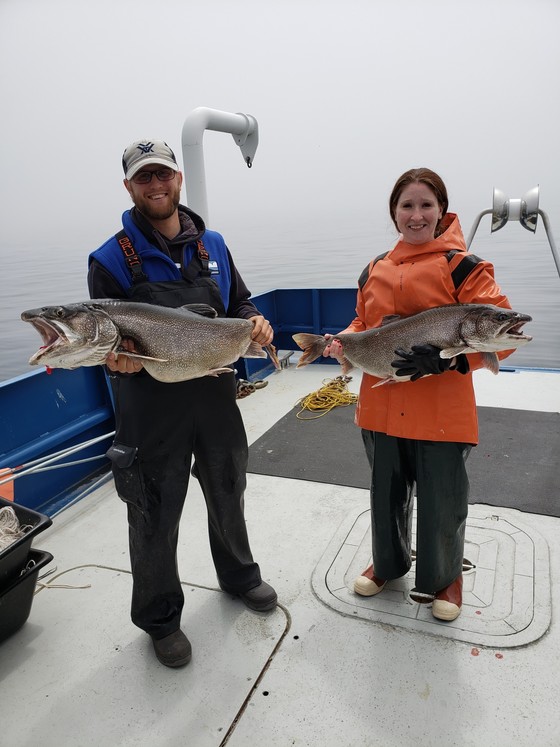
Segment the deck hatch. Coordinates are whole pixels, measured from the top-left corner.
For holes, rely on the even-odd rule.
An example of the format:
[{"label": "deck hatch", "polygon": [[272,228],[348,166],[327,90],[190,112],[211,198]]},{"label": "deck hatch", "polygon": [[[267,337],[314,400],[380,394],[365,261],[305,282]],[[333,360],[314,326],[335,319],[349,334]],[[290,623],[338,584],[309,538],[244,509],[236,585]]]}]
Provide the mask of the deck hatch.
[{"label": "deck hatch", "polygon": [[441,622],[432,617],[431,605],[415,603],[410,594],[414,587],[414,565],[405,577],[390,582],[380,595],[367,598],[356,595],[352,590],[353,581],[371,562],[369,511],[349,515],[336,533],[315,570],[312,579],[313,590],[321,601],[338,612],[353,618],[383,623],[479,645],[503,648],[525,645],[539,639],[549,627],[551,618],[550,572],[548,546],[543,537],[530,526],[530,516],[524,516],[521,522],[517,517],[517,512],[493,507],[470,506],[466,531],[465,556],[470,559],[474,567],[464,573],[463,607],[461,616],[453,622]]}]

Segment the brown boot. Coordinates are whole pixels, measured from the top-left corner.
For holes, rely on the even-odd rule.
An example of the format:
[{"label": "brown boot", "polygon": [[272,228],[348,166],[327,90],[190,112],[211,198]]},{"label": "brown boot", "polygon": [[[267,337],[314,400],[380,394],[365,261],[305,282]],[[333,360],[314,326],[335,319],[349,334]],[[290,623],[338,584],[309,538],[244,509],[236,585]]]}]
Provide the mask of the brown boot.
[{"label": "brown boot", "polygon": [[377,594],[382,591],[385,586],[386,581],[374,576],[373,565],[370,565],[362,574],[355,579],[354,584],[354,592],[362,596],[372,596]]},{"label": "brown boot", "polygon": [[437,593],[432,605],[432,613],[435,618],[446,621],[453,621],[458,617],[461,611],[462,601],[462,593],[463,579],[461,574],[448,586]]}]

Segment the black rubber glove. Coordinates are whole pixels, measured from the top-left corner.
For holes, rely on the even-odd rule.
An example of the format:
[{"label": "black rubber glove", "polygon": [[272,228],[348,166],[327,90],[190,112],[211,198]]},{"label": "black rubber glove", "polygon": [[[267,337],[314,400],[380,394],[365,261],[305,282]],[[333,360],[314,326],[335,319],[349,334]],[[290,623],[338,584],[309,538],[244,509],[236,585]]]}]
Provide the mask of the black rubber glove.
[{"label": "black rubber glove", "polygon": [[415,381],[423,376],[441,374],[451,368],[463,374],[469,372],[468,358],[463,354],[456,356],[454,366],[451,365],[454,359],[444,359],[440,357],[440,349],[429,344],[412,346],[410,353],[401,348],[395,350],[395,354],[401,358],[392,362],[391,366],[396,369],[395,376],[411,376],[410,381]]}]

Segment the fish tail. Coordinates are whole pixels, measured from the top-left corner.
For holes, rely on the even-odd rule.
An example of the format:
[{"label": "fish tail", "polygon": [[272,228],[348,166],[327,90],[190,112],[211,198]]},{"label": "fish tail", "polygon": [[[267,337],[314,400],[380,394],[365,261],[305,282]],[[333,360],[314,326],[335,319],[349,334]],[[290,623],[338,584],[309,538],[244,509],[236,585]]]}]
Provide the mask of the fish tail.
[{"label": "fish tail", "polygon": [[264,347],[264,349],[268,354],[270,358],[276,369],[280,370],[281,366],[277,354],[276,349],[274,345],[271,344]]},{"label": "fish tail", "polygon": [[292,336],[293,339],[296,343],[304,352],[297,364],[297,367],[303,366],[313,362],[321,356],[327,344],[326,340],[323,336],[307,333],[298,333]]}]

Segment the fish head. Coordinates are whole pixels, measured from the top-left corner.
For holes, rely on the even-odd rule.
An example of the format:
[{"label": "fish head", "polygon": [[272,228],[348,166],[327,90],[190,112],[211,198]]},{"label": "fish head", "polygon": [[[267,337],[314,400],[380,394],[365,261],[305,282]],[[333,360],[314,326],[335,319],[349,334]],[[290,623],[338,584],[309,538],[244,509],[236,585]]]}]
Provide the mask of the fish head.
[{"label": "fish head", "polygon": [[22,312],[21,319],[32,324],[41,336],[43,344],[29,360],[29,365],[44,365],[54,368],[74,369],[80,366],[98,365],[104,362],[107,354],[116,348],[120,342],[119,330],[101,306],[88,302],[57,306],[49,306],[32,309]]},{"label": "fish head", "polygon": [[503,308],[492,305],[473,306],[464,317],[460,326],[460,333],[462,340],[466,342],[471,349],[481,352],[495,352],[517,348],[532,340],[532,336],[523,333],[522,328],[527,322],[532,321],[532,317],[515,311],[511,309]]}]

